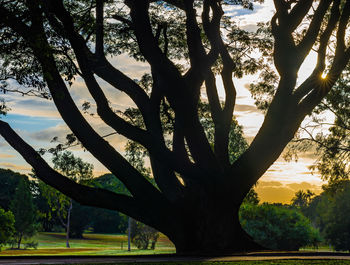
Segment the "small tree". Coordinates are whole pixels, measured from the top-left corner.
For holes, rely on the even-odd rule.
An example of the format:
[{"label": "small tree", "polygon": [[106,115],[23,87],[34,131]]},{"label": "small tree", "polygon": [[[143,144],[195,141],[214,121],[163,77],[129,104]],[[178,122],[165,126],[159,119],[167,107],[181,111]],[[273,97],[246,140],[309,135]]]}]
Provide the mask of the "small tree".
[{"label": "small tree", "polygon": [[34,205],[32,199],[32,195],[30,191],[28,178],[21,178],[19,182],[18,186],[15,192],[14,197],[10,205],[10,208],[13,213],[15,220],[15,231],[14,238],[17,244],[17,248],[19,249],[23,238],[31,237],[35,234],[36,230],[35,219],[35,212]]},{"label": "small tree", "polygon": [[131,227],[130,225],[131,234],[130,234],[132,242],[135,244],[138,249],[148,249],[150,242],[151,244],[150,249],[155,249],[155,246],[157,241],[159,237],[159,232],[153,228],[146,225],[133,219],[131,219]]},{"label": "small tree", "polygon": [[0,250],[1,252],[1,247],[8,242],[8,241],[15,231],[14,226],[15,220],[13,215],[11,211],[10,211],[5,212],[1,207],[0,209]]},{"label": "small tree", "polygon": [[[71,179],[75,182],[82,184],[86,184],[92,177],[92,173],[93,165],[82,161],[82,159],[76,157],[70,152],[66,151],[62,153],[56,153],[53,159],[54,167],[57,170],[61,172],[61,174]],[[69,242],[71,222],[71,214],[73,207],[73,203],[72,199],[66,196],[57,190],[46,184],[40,181],[39,182],[39,186],[41,191],[43,195],[46,199],[52,211],[56,213],[57,217],[62,225],[65,229],[66,233],[66,247],[69,248],[70,247]]]}]

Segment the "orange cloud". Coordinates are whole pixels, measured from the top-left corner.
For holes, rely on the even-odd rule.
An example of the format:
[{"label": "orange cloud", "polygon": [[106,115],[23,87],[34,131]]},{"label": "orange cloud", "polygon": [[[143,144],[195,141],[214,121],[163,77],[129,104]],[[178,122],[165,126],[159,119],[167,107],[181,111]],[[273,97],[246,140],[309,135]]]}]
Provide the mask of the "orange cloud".
[{"label": "orange cloud", "polygon": [[0,153],[0,158],[13,158],[16,156],[13,155]]},{"label": "orange cloud", "polygon": [[24,172],[27,173],[30,171],[31,171],[31,167],[26,165],[18,165],[11,163],[2,162],[1,164],[0,162],[0,167],[10,169],[16,171]]},{"label": "orange cloud", "polygon": [[320,194],[322,191],[321,186],[312,184],[308,182],[294,183],[283,184],[282,182],[274,181],[259,181],[259,182],[255,189],[259,197],[261,202],[278,203],[282,203],[289,204],[297,191],[302,190],[306,191],[308,189],[316,194]]}]

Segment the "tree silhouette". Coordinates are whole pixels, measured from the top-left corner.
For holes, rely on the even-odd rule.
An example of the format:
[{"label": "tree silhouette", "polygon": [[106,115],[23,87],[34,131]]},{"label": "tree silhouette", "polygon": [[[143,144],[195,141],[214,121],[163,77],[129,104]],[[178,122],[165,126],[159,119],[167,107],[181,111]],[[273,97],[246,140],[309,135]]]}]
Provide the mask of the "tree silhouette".
[{"label": "tree silhouette", "polygon": [[[28,88],[19,93],[52,98],[63,119],[76,137],[86,149],[121,181],[130,192],[130,196],[84,186],[66,178],[52,168],[4,122],[0,120],[0,133],[33,167],[41,180],[83,204],[117,210],[155,228],[168,236],[174,243],[178,253],[218,253],[261,249],[242,229],[238,219],[239,206],[250,189],[278,157],[294,135],[303,120],[328,93],[350,60],[350,50],[345,40],[350,11],[350,0],[291,1],[274,0],[276,11],[270,22],[273,41],[242,31],[224,14],[227,6],[239,4],[251,9],[253,4],[246,0],[222,0],[184,1],[180,0],[70,1],[57,0],[37,1],[10,1],[0,0],[2,79],[14,79],[21,85]],[[266,70],[277,82],[261,128],[247,150],[231,164],[228,154],[229,137],[236,97],[236,91],[232,77],[254,72],[269,64],[263,59],[273,43],[273,61],[279,77]],[[95,130],[87,121],[74,102],[67,87],[76,75],[81,76],[96,104],[99,117],[116,132],[146,148],[152,161],[152,169],[156,187],[151,183],[103,138]],[[149,96],[143,87],[112,65],[108,56],[125,52],[139,60],[146,61],[150,66],[152,88]],[[131,98],[142,117],[142,126],[133,123],[111,107],[97,77],[102,79]],[[206,92],[214,125],[214,145],[210,145],[198,115],[198,109],[202,86]],[[304,82],[297,84],[297,74],[305,58],[313,48],[318,56],[314,70]],[[171,134],[165,134],[160,114],[163,108],[170,108],[175,116]],[[216,82],[217,75],[221,75],[225,92],[225,102],[220,102]],[[256,50],[261,50],[260,60],[249,57]],[[17,90],[7,86],[4,91]]]}]

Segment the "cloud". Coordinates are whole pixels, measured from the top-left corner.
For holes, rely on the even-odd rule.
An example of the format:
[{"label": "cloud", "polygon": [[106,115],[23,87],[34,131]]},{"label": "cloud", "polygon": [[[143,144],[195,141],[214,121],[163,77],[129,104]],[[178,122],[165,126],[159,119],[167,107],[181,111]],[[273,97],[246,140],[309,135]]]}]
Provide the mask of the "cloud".
[{"label": "cloud", "polygon": [[321,185],[316,185],[312,183],[308,182],[294,183],[284,183],[276,181],[259,181],[255,189],[257,192],[261,202],[278,203],[290,203],[292,199],[297,191],[302,190],[306,191],[308,189],[316,194],[320,194],[322,191]]},{"label": "cloud", "polygon": [[242,27],[248,25],[255,24],[258,22],[265,22],[269,21],[272,17],[275,11],[274,7],[273,2],[272,0],[266,0],[262,3],[254,3],[254,10],[250,10],[244,9],[240,6],[236,5],[237,6],[231,6],[225,9],[226,12],[232,16],[233,16],[233,20],[238,21],[239,21],[239,25]]},{"label": "cloud", "polygon": [[255,105],[241,104],[236,104],[235,107],[235,112],[239,112],[252,113],[261,113],[261,111],[259,111]]},{"label": "cloud", "polygon": [[278,203],[290,203],[290,202],[293,197],[295,193],[293,190],[287,187],[282,186],[278,187],[271,186],[263,187],[259,187],[259,185],[256,189],[257,192],[261,202]]},{"label": "cloud", "polygon": [[11,163],[3,162],[1,162],[0,165],[0,167],[5,168],[6,168],[16,171],[25,171],[27,172],[31,170],[31,167],[26,165],[19,165]]},{"label": "cloud", "polygon": [[60,116],[53,102],[54,101],[34,97],[30,98],[20,96],[12,94],[8,94],[7,98],[5,99],[8,104],[10,108],[9,114],[16,114],[34,117],[42,117],[55,118],[59,118]]},{"label": "cloud", "polygon": [[264,187],[275,187],[282,186],[284,185],[280,182],[276,181],[259,181],[257,186],[261,188]]},{"label": "cloud", "polygon": [[50,142],[56,136],[61,139],[65,139],[65,136],[71,132],[67,126],[68,125],[63,124],[59,124],[59,125],[42,130],[31,133],[30,132],[30,137],[38,141],[46,142]]},{"label": "cloud", "polygon": [[302,182],[300,183],[294,183],[286,184],[286,186],[296,191],[302,190],[306,191],[307,190],[315,191],[317,192],[321,191],[321,187],[317,185],[312,184],[307,182]]},{"label": "cloud", "polygon": [[16,156],[13,155],[0,153],[0,158],[13,158]]}]

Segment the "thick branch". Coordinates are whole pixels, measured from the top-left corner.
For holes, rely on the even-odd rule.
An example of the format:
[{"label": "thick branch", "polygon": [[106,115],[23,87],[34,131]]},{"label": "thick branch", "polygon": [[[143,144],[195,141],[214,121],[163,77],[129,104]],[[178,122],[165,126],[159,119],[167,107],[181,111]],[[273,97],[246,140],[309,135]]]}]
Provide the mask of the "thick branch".
[{"label": "thick branch", "polygon": [[[319,34],[322,23],[326,13],[332,2],[331,0],[321,0],[313,16],[312,20],[310,24],[307,32],[297,47],[299,54],[299,59],[300,65],[304,59],[308,53],[309,53],[317,38]],[[333,5],[333,6],[337,6],[336,1]]]},{"label": "thick branch", "polygon": [[47,184],[60,191],[69,197],[84,205],[86,205],[104,208],[120,211],[128,215],[138,219],[143,217],[136,211],[140,207],[134,198],[102,189],[93,188],[79,184],[53,170],[38,153],[19,136],[16,133],[7,123],[0,121],[0,133],[4,138],[15,150],[19,152],[24,159],[33,167],[38,177]]},{"label": "thick branch", "polygon": [[193,87],[184,81],[180,73],[176,67],[166,56],[160,49],[156,40],[153,35],[148,13],[149,3],[143,0],[141,1],[126,1],[131,10],[130,14],[132,18],[139,47],[142,53],[150,64],[152,68],[152,73],[157,76],[160,88],[163,90],[171,106],[180,120],[181,126],[185,127],[185,134],[194,159],[197,162],[205,169],[211,168],[214,173],[213,164],[215,159],[210,146],[207,140],[202,126],[199,121],[196,107],[199,97],[199,91],[200,83]]},{"label": "thick branch", "polygon": [[298,1],[290,12],[289,14],[289,18],[288,20],[290,29],[293,31],[297,28],[297,27],[302,21],[307,14],[311,7],[314,2],[313,0],[300,0],[302,1]]},{"label": "thick branch", "polygon": [[103,19],[104,7],[104,0],[96,0],[96,34],[95,53],[97,57],[105,56],[104,55],[104,36],[103,38],[104,32],[104,28],[103,23],[104,17]]},{"label": "thick branch", "polygon": [[319,45],[317,62],[313,72],[308,79],[307,79],[297,88],[293,94],[296,100],[298,101],[308,94],[311,90],[315,88],[317,81],[325,69],[325,63],[327,46],[332,33],[336,27],[340,14],[339,10],[340,0],[336,0],[332,6],[330,19],[328,21],[326,28],[323,32],[320,38],[320,45]]},{"label": "thick branch", "polygon": [[47,16],[51,24],[61,24],[51,15],[53,14],[58,17],[64,26],[60,31],[64,32],[72,43],[78,43],[79,46],[78,51],[87,63],[86,67],[90,67],[96,74],[116,88],[126,93],[135,103],[141,112],[146,123],[150,118],[149,103],[149,99],[145,91],[132,80],[114,67],[108,62],[104,56],[97,57],[93,54],[90,51],[86,45],[85,40],[75,31],[72,17],[64,7],[62,2],[57,0],[57,1],[50,0],[45,2],[46,6]]}]

